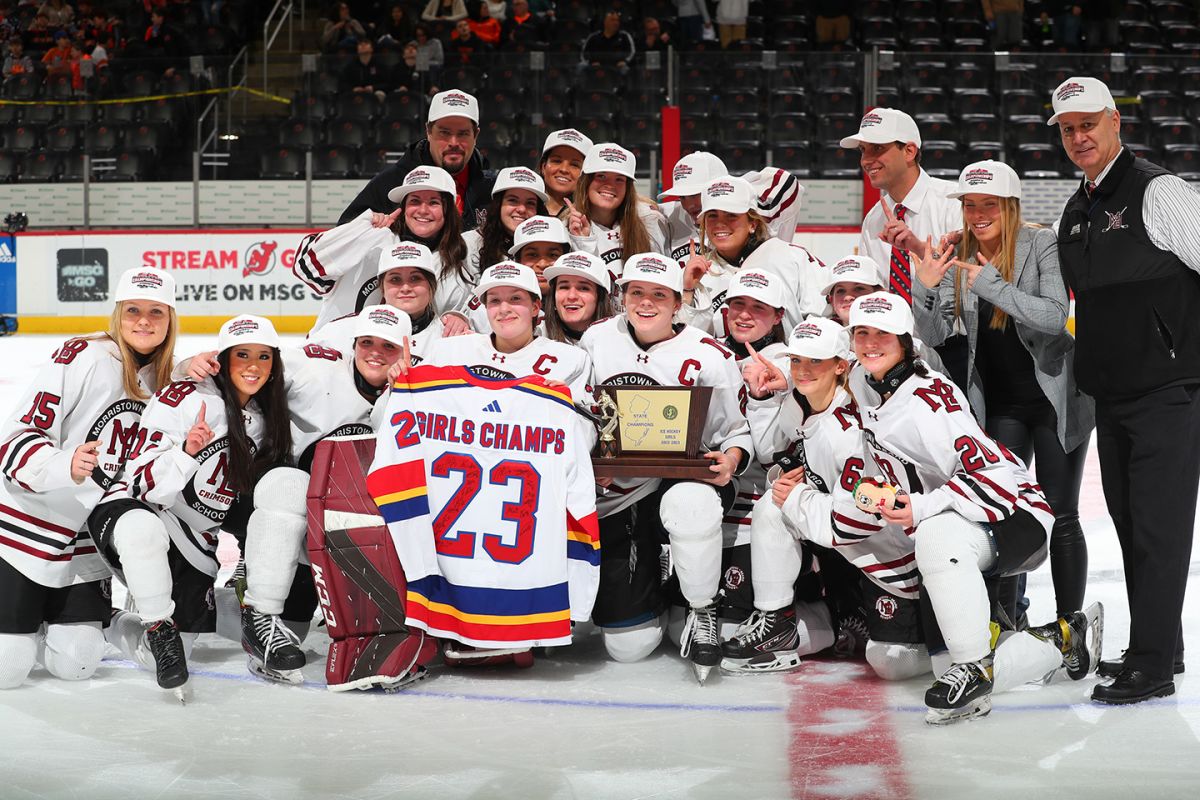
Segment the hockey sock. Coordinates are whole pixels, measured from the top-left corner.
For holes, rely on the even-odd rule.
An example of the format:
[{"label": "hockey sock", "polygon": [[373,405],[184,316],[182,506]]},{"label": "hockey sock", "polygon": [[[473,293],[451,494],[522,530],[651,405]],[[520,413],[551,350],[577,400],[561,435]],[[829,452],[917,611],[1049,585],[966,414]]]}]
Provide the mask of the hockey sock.
[{"label": "hockey sock", "polygon": [[661,520],[670,537],[672,557],[682,593],[693,607],[699,608],[712,604],[717,594],[721,571],[723,541],[721,527],[723,512],[719,496],[713,487],[695,482],[682,482],[670,487],[663,495],[660,507]]},{"label": "hockey sock", "polygon": [[135,602],[139,614],[146,623],[168,618],[174,613],[175,605],[172,599],[172,578],[168,559],[169,537],[161,520],[151,510],[133,509],[121,515],[114,526],[113,543],[120,557],[126,585]]},{"label": "hockey sock", "polygon": [[[802,656],[817,653],[832,646],[836,639],[832,617],[828,604],[822,601],[815,602],[800,602],[795,604],[797,630],[799,641],[797,653]],[[755,605],[758,606],[757,591],[757,583],[755,583],[756,590]],[[757,571],[757,565],[752,568]]]},{"label": "hockey sock", "polygon": [[764,611],[779,609],[792,604],[794,597],[794,585],[802,569],[801,545],[791,534],[786,525],[781,511],[768,493],[755,503],[751,523],[751,573],[755,608]]},{"label": "hockey sock", "polygon": [[255,509],[250,516],[244,550],[247,586],[243,602],[260,613],[277,615],[282,613],[300,558],[307,526],[305,504],[309,475],[301,470],[290,468],[276,468],[264,474],[255,487],[254,496]]},{"label": "hockey sock", "polygon": [[1001,692],[1028,683],[1042,681],[1062,665],[1063,657],[1061,651],[1053,644],[1023,631],[1009,634],[1002,638],[995,651],[994,668],[994,692]]},{"label": "hockey sock", "polygon": [[990,540],[982,527],[952,512],[946,512],[922,521],[916,531],[916,563],[922,574],[922,588],[927,594],[933,608],[947,648],[954,663],[974,662],[984,658],[991,651],[990,606],[982,572],[990,567],[994,558]]}]

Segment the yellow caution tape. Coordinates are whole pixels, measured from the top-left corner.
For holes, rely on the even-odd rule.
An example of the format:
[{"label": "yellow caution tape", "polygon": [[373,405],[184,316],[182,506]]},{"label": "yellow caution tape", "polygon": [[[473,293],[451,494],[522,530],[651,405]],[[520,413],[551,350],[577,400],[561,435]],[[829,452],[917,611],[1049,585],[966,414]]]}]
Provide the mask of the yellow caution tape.
[{"label": "yellow caution tape", "polygon": [[26,101],[0,99],[0,105],[29,106],[75,106],[108,105],[130,103],[145,103],[199,96],[217,95],[243,92],[275,102],[289,104],[291,99],[247,87],[227,87],[166,94],[135,97],[92,100],[48,100]]}]

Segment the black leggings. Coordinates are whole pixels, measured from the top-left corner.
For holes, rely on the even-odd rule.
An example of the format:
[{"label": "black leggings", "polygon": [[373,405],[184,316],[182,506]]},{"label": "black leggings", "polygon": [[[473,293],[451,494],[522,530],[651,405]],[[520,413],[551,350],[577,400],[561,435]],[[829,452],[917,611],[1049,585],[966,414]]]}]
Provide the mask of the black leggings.
[{"label": "black leggings", "polygon": [[[1052,407],[1048,402],[1037,408],[1019,411],[1008,410],[988,415],[986,425],[987,433],[1036,470],[1036,478],[1055,514],[1055,520],[1050,539],[1050,562],[1058,616],[1082,609],[1087,577],[1088,559],[1086,543],[1078,514],[1079,496],[1087,450],[1087,442],[1082,443],[1069,453],[1064,451],[1057,437],[1057,417]],[[1007,608],[1012,615],[1016,608]]]}]

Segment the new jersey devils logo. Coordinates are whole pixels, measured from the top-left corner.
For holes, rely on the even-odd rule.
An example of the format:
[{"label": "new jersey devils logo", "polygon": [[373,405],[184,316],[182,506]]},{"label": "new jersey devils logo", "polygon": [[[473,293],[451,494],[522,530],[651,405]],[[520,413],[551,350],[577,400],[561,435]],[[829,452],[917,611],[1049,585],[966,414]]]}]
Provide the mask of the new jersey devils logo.
[{"label": "new jersey devils logo", "polygon": [[252,275],[266,275],[272,270],[275,264],[275,252],[278,246],[277,242],[259,242],[252,245],[245,252],[243,272],[243,278]]}]

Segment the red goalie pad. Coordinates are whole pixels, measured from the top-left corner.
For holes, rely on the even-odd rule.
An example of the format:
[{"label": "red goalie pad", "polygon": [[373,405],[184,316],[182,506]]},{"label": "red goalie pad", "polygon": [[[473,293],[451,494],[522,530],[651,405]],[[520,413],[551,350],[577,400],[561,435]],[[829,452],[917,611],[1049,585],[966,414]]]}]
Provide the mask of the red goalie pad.
[{"label": "red goalie pad", "polygon": [[314,581],[331,642],[326,673],[329,689],[366,688],[373,686],[393,686],[406,682],[415,669],[433,659],[437,651],[435,642],[420,631],[410,631],[405,624],[406,581],[393,543],[374,502],[366,488],[366,477],[374,452],[374,437],[334,437],[320,442],[315,451],[308,491],[308,547]]}]

